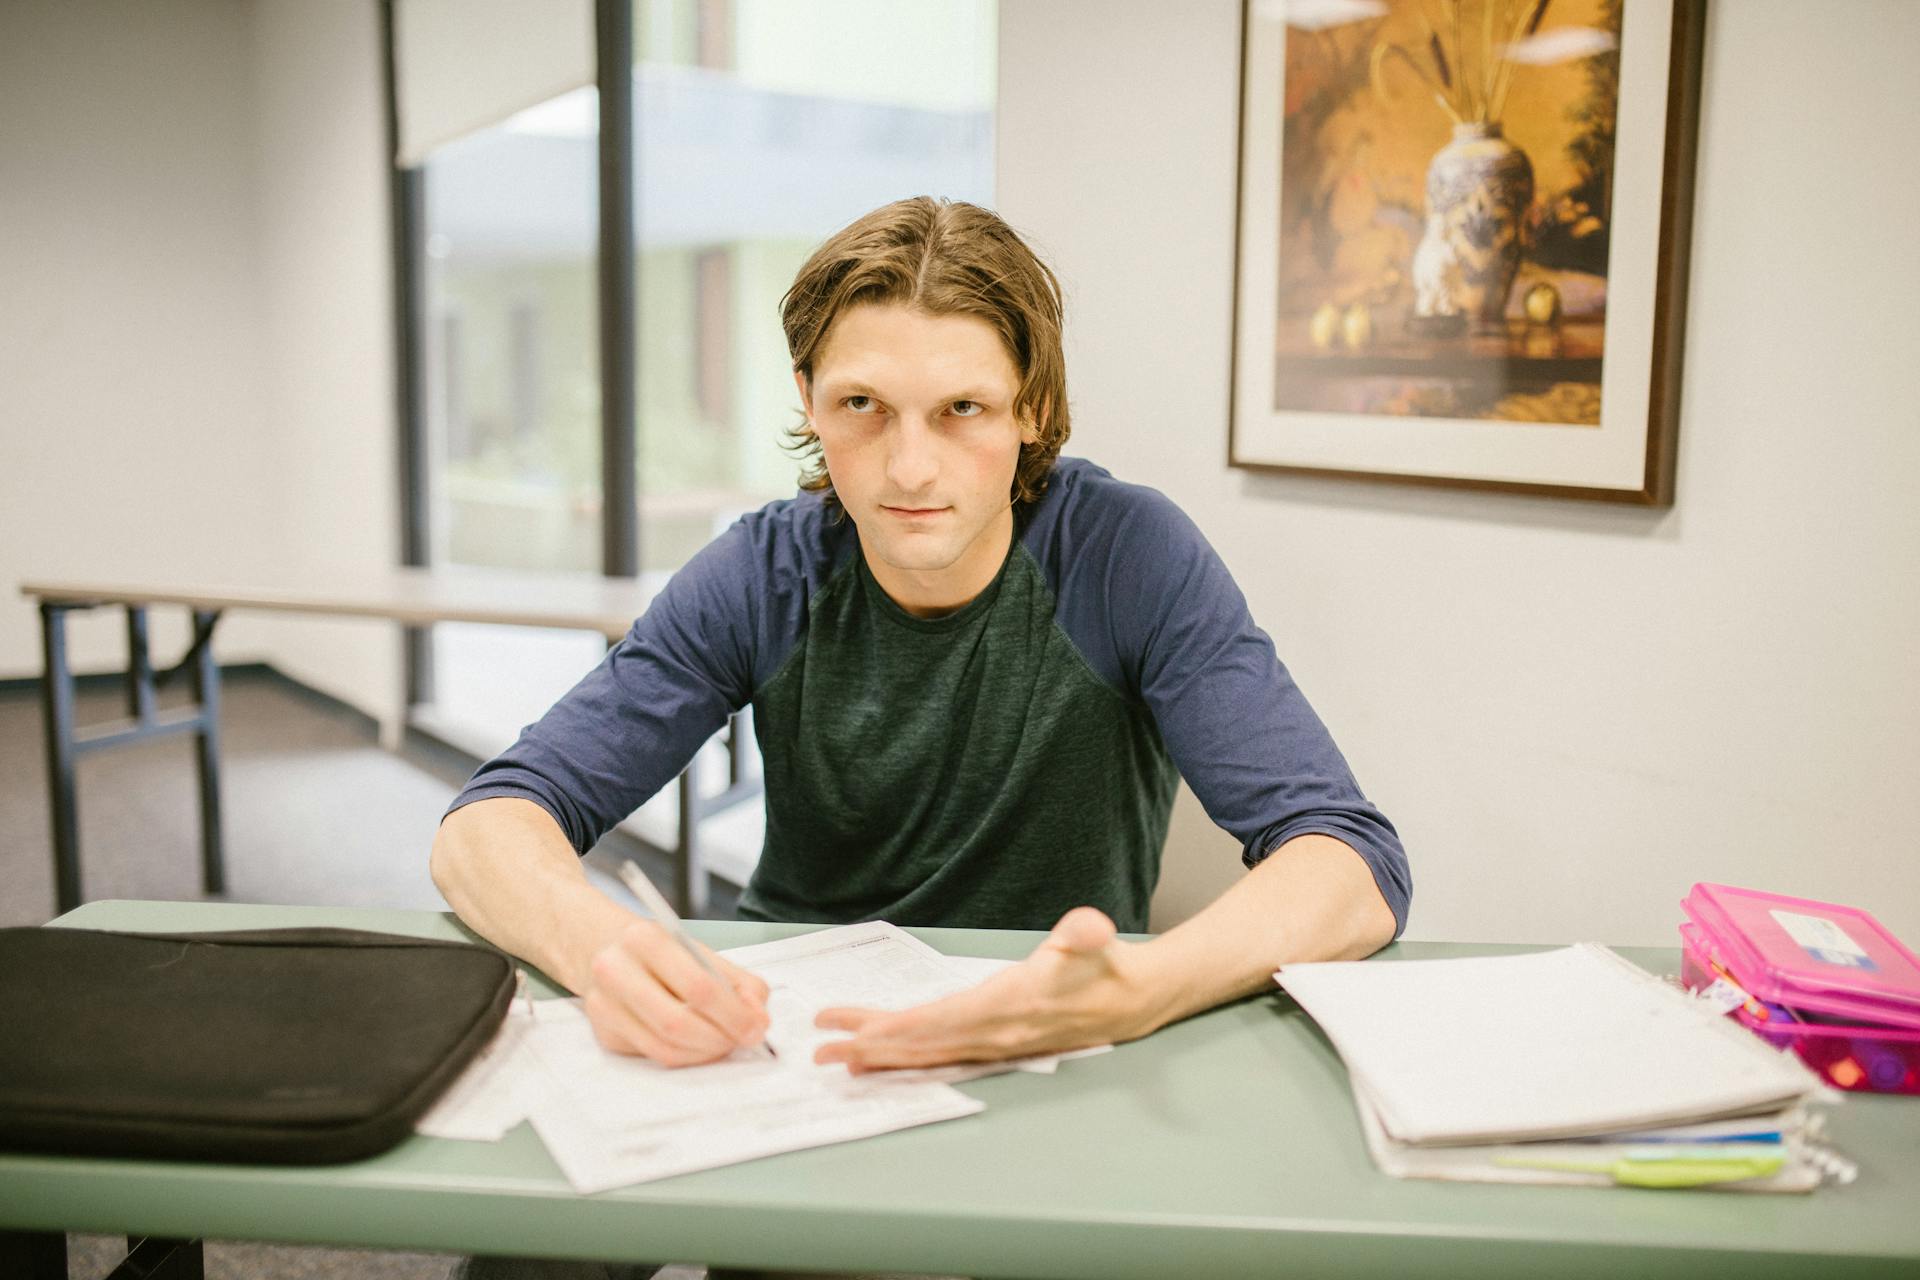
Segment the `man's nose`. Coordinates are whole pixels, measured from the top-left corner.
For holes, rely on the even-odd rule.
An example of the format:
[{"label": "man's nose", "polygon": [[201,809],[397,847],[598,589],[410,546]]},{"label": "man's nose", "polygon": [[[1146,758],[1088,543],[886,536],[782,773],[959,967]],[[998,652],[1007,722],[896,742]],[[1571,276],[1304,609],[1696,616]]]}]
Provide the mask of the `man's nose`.
[{"label": "man's nose", "polygon": [[931,486],[938,473],[937,445],[931,425],[913,416],[903,416],[894,435],[889,454],[887,475],[891,484],[902,493],[914,493]]}]

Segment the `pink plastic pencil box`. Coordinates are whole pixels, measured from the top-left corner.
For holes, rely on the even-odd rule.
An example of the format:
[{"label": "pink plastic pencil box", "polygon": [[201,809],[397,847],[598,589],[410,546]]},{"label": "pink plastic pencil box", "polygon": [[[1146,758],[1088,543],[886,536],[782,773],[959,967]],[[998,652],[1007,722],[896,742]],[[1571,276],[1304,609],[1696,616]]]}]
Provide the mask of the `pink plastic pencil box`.
[{"label": "pink plastic pencil box", "polygon": [[1697,884],[1681,904],[1690,921],[1680,926],[1683,945],[1683,983],[1697,990],[1724,976],[1754,999],[1732,1010],[1732,1016],[1777,1047],[1790,1048],[1831,1083],[1848,1090],[1920,1094],[1920,959],[1865,910],[1718,884]]}]

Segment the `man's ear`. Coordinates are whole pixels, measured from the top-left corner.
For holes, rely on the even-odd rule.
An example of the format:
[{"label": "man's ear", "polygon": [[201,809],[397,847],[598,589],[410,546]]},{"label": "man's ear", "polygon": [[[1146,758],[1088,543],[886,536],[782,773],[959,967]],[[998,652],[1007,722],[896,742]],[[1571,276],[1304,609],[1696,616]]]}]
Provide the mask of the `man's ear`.
[{"label": "man's ear", "polygon": [[795,382],[804,408],[810,421],[812,417],[810,383],[804,371],[796,369],[794,373]]}]

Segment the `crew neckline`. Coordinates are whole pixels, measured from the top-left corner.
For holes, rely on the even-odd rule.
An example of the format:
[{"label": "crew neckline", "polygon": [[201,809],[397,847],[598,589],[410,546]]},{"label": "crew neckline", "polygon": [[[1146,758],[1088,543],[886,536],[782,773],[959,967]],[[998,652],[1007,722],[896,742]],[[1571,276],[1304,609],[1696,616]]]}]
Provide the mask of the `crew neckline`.
[{"label": "crew neckline", "polygon": [[907,610],[889,595],[873,575],[863,544],[856,535],[856,571],[863,591],[885,618],[911,630],[929,632],[947,630],[964,624],[989,609],[999,592],[1021,543],[1022,523],[1016,518],[1015,527],[1002,563],[989,583],[970,600],[953,611],[933,617],[922,617]]}]

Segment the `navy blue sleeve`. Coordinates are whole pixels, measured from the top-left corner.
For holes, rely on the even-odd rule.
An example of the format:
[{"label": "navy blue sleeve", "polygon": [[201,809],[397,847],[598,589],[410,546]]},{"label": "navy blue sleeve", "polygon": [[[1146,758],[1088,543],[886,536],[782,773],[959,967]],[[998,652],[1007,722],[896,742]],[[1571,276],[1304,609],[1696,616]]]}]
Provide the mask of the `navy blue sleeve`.
[{"label": "navy blue sleeve", "polygon": [[1353,847],[1366,862],[1401,932],[1405,926],[1412,883],[1406,855],[1392,823],[1364,796],[1331,736],[1279,659],[1269,636],[1254,623],[1241,590],[1197,527],[1173,502],[1151,489],[1113,481],[1095,467],[1080,471],[1057,516],[1063,556],[1058,591],[1062,624],[1096,671],[1146,703],[1177,768],[1213,820],[1242,842],[1244,863],[1251,868],[1288,840],[1311,831],[1330,835]]},{"label": "navy blue sleeve", "polygon": [[517,797],[533,801],[552,815],[581,854],[681,771],[694,754],[751,696],[758,641],[756,585],[762,568],[752,517],[734,525],[678,571],[617,646],[504,753],[480,767],[447,812],[484,798]]}]

